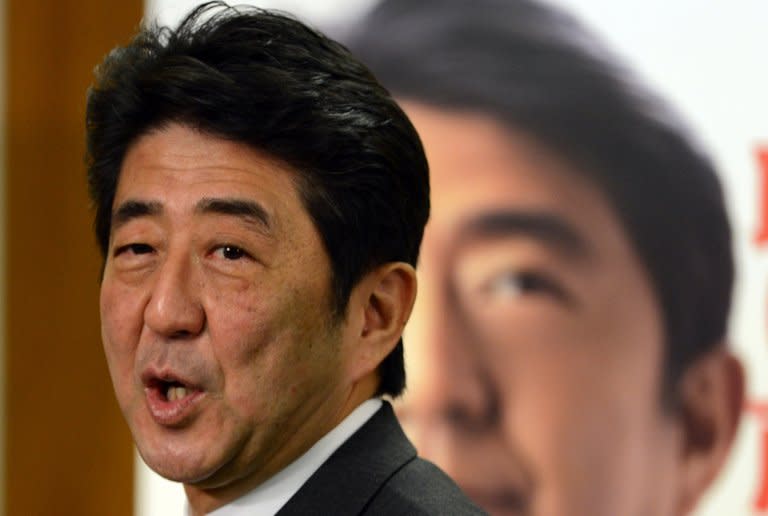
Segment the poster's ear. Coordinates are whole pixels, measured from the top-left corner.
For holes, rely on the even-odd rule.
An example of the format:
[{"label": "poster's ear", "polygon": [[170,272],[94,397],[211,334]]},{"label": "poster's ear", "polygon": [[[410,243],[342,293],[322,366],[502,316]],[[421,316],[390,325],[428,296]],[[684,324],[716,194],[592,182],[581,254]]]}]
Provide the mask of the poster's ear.
[{"label": "poster's ear", "polygon": [[684,374],[679,385],[678,396],[684,435],[682,492],[680,499],[680,514],[688,514],[704,492],[712,483],[727,457],[734,439],[743,408],[745,389],[743,368],[737,358],[722,346],[696,361]]}]

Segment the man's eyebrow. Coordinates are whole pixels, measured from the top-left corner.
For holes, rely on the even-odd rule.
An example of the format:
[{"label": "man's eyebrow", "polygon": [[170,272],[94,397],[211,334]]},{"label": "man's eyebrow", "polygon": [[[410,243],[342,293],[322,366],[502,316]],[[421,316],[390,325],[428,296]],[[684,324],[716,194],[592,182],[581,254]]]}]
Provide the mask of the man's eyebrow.
[{"label": "man's eyebrow", "polygon": [[199,213],[209,213],[225,215],[230,215],[238,217],[253,225],[259,226],[262,231],[266,230],[268,233],[272,228],[272,221],[270,216],[266,209],[259,203],[251,200],[232,198],[204,198],[196,204],[195,211]]},{"label": "man's eyebrow", "polygon": [[122,203],[113,211],[111,225],[113,230],[136,218],[157,215],[161,213],[163,209],[161,203],[156,201],[127,200]]},{"label": "man's eyebrow", "polygon": [[461,228],[461,241],[490,238],[519,237],[531,238],[555,250],[561,254],[574,258],[587,258],[591,253],[592,249],[588,242],[578,230],[560,216],[549,212],[514,210],[500,210],[481,214],[471,220]]}]

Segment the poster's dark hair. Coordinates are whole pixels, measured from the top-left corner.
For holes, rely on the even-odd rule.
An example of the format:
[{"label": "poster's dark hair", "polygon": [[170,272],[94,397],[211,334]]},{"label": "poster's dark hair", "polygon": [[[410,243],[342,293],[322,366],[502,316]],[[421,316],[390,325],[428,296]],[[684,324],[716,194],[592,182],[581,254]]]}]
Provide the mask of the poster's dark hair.
[{"label": "poster's dark hair", "polygon": [[695,146],[671,110],[620,67],[602,44],[576,20],[553,7],[527,0],[384,0],[348,40],[348,47],[367,64],[395,96],[450,109],[479,111],[534,139],[598,187],[610,203],[648,275],[661,310],[665,332],[665,399],[673,402],[674,388],[683,371],[696,359],[720,344],[725,338],[734,273],[730,229],[720,184],[711,162]]},{"label": "poster's dark hair", "polygon": [[[296,183],[303,202],[321,236],[332,266],[332,297],[329,301],[335,317],[344,317],[351,290],[367,271],[387,262],[402,261],[415,265],[429,209],[428,169],[421,143],[409,120],[365,66],[351,56],[344,47],[285,14],[248,7],[233,8],[216,1],[197,7],[177,28],[144,26],[127,46],[114,48],[97,68],[94,82],[89,91],[86,116],[88,181],[95,208],[95,232],[102,252],[106,256],[110,236],[112,205],[125,152],[139,136],[172,123],[185,124],[205,133],[249,145],[285,162],[296,171]],[[405,386],[402,339],[380,366],[380,392],[397,396]]]}]

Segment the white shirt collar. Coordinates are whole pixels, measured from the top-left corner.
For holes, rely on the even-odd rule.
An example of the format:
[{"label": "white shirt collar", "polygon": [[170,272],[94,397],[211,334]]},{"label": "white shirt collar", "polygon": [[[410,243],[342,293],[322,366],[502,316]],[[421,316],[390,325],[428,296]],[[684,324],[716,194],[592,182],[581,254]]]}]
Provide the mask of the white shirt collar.
[{"label": "white shirt collar", "polygon": [[[318,441],[305,453],[272,477],[245,495],[212,512],[209,516],[237,516],[257,514],[267,516],[273,516],[301,487],[339,447],[372,417],[382,404],[381,398],[373,398],[362,403],[338,425]],[[189,514],[189,506],[186,513]]]}]

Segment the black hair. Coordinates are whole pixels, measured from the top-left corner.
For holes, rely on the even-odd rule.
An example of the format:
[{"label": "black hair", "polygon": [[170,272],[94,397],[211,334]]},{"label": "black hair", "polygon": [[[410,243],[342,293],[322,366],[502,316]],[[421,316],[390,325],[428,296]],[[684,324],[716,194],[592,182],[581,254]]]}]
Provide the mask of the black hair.
[{"label": "black hair", "polygon": [[[113,49],[96,69],[94,82],[89,91],[86,114],[88,183],[95,208],[95,232],[102,252],[105,257],[110,237],[112,206],[125,152],[139,136],[170,123],[182,123],[209,134],[249,145],[285,162],[297,172],[300,196],[323,241],[332,266],[332,310],[335,316],[344,317],[351,290],[365,273],[382,264],[399,260],[415,265],[429,209],[428,168],[420,140],[409,120],[371,73],[342,46],[286,14],[249,7],[231,7],[221,2],[209,2],[194,9],[176,29],[154,25],[143,27],[128,45]],[[379,394],[399,395],[405,386],[402,338],[379,366]]]},{"label": "black hair", "polygon": [[689,365],[725,339],[734,275],[730,228],[720,184],[711,161],[697,149],[670,108],[640,85],[587,29],[572,17],[548,5],[529,0],[384,0],[349,39],[348,45],[397,97],[442,107],[484,113],[543,145],[598,187],[610,203],[648,275],[661,310],[665,334],[664,400],[673,401],[675,384]]}]

